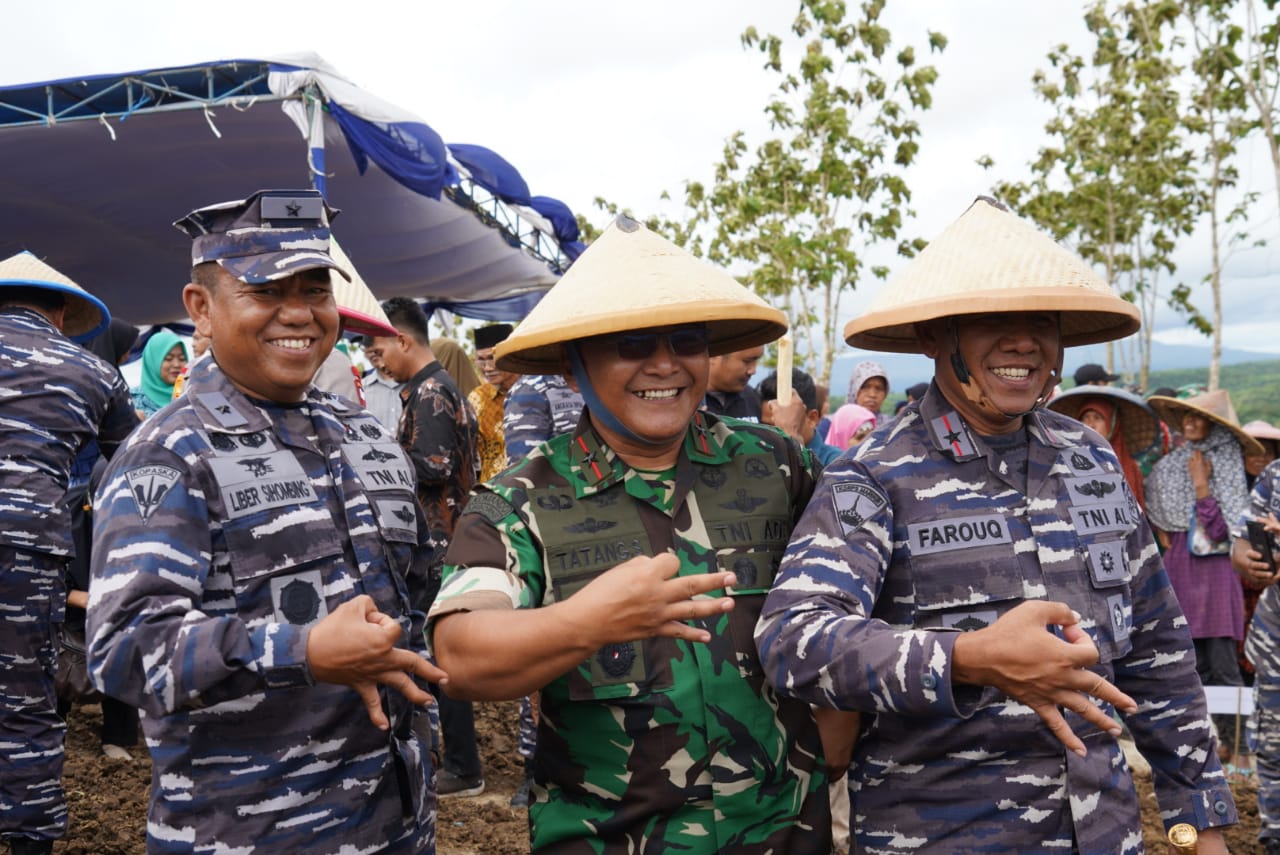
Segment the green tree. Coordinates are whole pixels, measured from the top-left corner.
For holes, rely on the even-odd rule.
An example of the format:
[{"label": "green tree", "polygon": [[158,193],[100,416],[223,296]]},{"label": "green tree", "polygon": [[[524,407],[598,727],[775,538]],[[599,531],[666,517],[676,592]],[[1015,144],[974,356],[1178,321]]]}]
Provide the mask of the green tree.
[{"label": "green tree", "polygon": [[[735,270],[759,294],[775,301],[789,316],[796,341],[797,363],[817,367],[818,382],[828,383],[838,339],[841,296],[865,279],[870,248],[886,244],[904,255],[912,255],[924,242],[900,236],[912,194],[904,176],[919,151],[919,115],[930,108],[936,69],[919,63],[915,47],[905,46],[893,51],[890,31],[879,22],[885,0],[866,0],[854,16],[841,0],[803,0],[791,28],[796,39],[761,34],[752,26],[740,37],[744,46],[763,55],[765,68],[781,76],[777,92],[765,109],[774,136],[751,150],[742,131],[730,135],[711,183],[689,182],[685,186],[686,221],[649,221],[681,244]],[[929,50],[944,50],[946,37],[929,32]],[[872,265],[869,272],[883,279],[888,269]],[[799,56],[789,55],[799,41]]]},{"label": "green tree", "polygon": [[1192,56],[1190,66],[1194,82],[1185,123],[1201,148],[1200,161],[1204,169],[1201,177],[1210,234],[1211,267],[1203,280],[1210,285],[1212,305],[1212,346],[1207,386],[1211,392],[1219,388],[1222,344],[1222,273],[1234,247],[1248,239],[1247,231],[1231,232],[1234,227],[1247,228],[1249,210],[1258,194],[1246,193],[1230,201],[1229,191],[1238,185],[1239,173],[1235,161],[1240,143],[1260,121],[1251,115],[1248,93],[1235,75],[1241,64],[1239,51],[1245,30],[1231,20],[1233,4],[1216,0],[1209,2],[1178,3],[1168,0],[1166,5],[1178,11],[1190,26]]},{"label": "green tree", "polygon": [[[1098,1],[1086,10],[1084,20],[1095,41],[1088,63],[1061,44],[1047,55],[1054,72],[1037,71],[1032,80],[1037,93],[1053,106],[1056,114],[1044,127],[1052,142],[1039,150],[1030,182],[998,182],[995,193],[1090,261],[1120,294],[1138,305],[1144,320],[1143,333],[1133,342],[1123,370],[1146,387],[1150,366],[1152,319],[1161,299],[1161,276],[1175,272],[1172,255],[1180,236],[1191,233],[1202,201],[1195,184],[1192,156],[1187,148],[1179,120],[1180,100],[1177,85],[1181,69],[1164,53],[1157,22],[1170,13],[1158,4],[1128,4],[1115,11]],[[1189,302],[1190,289],[1178,286],[1165,299],[1203,329],[1207,324]],[[1114,365],[1114,350],[1108,345],[1108,363]]]}]

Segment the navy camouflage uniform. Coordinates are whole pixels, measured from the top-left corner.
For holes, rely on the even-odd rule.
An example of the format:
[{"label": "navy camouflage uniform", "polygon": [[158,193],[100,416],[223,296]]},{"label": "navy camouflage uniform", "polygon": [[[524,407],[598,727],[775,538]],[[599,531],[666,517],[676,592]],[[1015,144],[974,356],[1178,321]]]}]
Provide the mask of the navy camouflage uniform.
[{"label": "navy camouflage uniform", "polygon": [[1063,601],[1075,609],[1100,654],[1092,669],[1135,699],[1139,711],[1124,718],[1152,769],[1163,822],[1212,827],[1237,822],[1235,806],[1216,754],[1186,625],[1154,544],[1113,452],[1097,434],[1051,410],[1028,415],[1013,448],[973,433],[935,387],[891,424],[877,429],[855,452],[829,465],[792,538],[755,635],[768,678],[782,693],[823,706],[865,711],[850,770],[854,851],[890,853],[950,853],[968,851],[1131,853],[1142,852],[1140,808],[1118,741],[1068,710],[1063,716],[1089,751],[1083,759],[1066,750],[1035,712],[992,688],[952,684],[951,652],[959,631],[981,628],[1028,599]]},{"label": "navy camouflage uniform", "polygon": [[45,316],[29,308],[0,308],[0,837],[19,836],[48,841],[62,836],[68,819],[61,782],[65,724],[57,714],[54,681],[56,669],[56,626],[64,619],[66,565],[73,553],[71,518],[65,502],[72,463],[78,451],[97,436],[102,453],[111,454],[137,423],[126,385],[115,368],[68,339]]},{"label": "navy camouflage uniform", "polygon": [[154,766],[147,832],[149,852],[433,853],[435,804],[428,714],[391,689],[381,688],[389,731],[375,728],[354,688],[314,681],[305,657],[310,628],[343,602],[365,593],[404,629],[401,647],[422,651],[423,614],[411,610],[405,578],[430,560],[423,519],[415,504],[412,469],[393,435],[368,412],[313,387],[300,405],[254,401],[233,387],[213,358],[193,363],[185,394],[144,424],[115,458],[98,493],[89,616],[89,668],[96,686],[140,708]]},{"label": "navy camouflage uniform", "polygon": [[[1259,839],[1280,840],[1280,591],[1274,583],[1264,590],[1255,609],[1246,637],[1245,655],[1255,668],[1253,728],[1256,765],[1258,776],[1258,811],[1260,823]],[[1259,476],[1251,494],[1249,518],[1260,518],[1269,513],[1280,519],[1280,459],[1269,464]]]},{"label": "navy camouflage uniform", "polygon": [[560,434],[574,431],[583,410],[583,399],[579,393],[570,388],[562,375],[521,375],[509,390],[504,405],[503,427],[508,461],[515,462],[526,456],[542,443]]},{"label": "navy camouflage uniform", "polygon": [[459,524],[447,558],[445,583],[429,618],[480,608],[536,608],[563,599],[627,557],[672,551],[681,559],[680,575],[734,569],[741,580],[732,612],[696,622],[713,636],[705,646],[664,637],[606,646],[583,664],[542,689],[531,819],[531,847],[538,853],[830,853],[831,823],[821,751],[809,706],[778,698],[763,680],[750,634],[788,534],[814,485],[809,454],[771,428],[724,422],[699,411],[688,430],[678,464],[662,475],[634,471],[600,440],[585,416],[574,434],[555,437],[494,480],[479,486]]}]

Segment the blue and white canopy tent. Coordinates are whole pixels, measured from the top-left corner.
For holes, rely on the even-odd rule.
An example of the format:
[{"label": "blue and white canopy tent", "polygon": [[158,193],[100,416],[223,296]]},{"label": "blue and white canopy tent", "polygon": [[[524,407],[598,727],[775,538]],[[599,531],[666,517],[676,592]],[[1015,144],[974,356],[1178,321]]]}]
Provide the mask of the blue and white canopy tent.
[{"label": "blue and white canopy tent", "polygon": [[0,259],[28,249],[102,299],[114,314],[140,326],[184,320],[181,290],[189,277],[190,243],[171,223],[195,207],[244,197],[259,189],[316,186],[341,212],[332,231],[378,298],[407,296],[481,320],[516,320],[522,317],[582,249],[573,213],[556,198],[533,196],[517,171],[493,151],[478,145],[447,145],[423,120],[351,84],[313,54],[271,59],[247,59],[0,88]]}]

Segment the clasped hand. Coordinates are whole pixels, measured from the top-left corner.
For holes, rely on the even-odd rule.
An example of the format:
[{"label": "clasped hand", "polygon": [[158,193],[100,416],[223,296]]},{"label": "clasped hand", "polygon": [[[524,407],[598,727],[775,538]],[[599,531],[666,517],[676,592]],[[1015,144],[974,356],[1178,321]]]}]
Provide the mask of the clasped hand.
[{"label": "clasped hand", "polygon": [[[960,634],[953,651],[953,679],[960,683],[991,686],[1033,709],[1065,747],[1083,757],[1087,751],[1063,716],[1062,709],[1069,709],[1112,736],[1119,736],[1120,726],[1090,699],[1095,697],[1125,712],[1136,712],[1136,702],[1103,677],[1087,669],[1098,662],[1098,652],[1090,636],[1078,626],[1079,616],[1064,602],[1030,601],[1020,604],[986,628]],[[1049,629],[1060,626],[1060,636]]]},{"label": "clasped hand", "polygon": [[400,692],[415,705],[431,703],[432,695],[418,686],[413,677],[443,685],[447,684],[447,674],[417,652],[396,646],[404,634],[397,620],[378,611],[372,597],[361,595],[340,605],[314,626],[309,633],[306,655],[313,677],[319,681],[350,686],[359,694],[374,725],[384,730],[390,727],[378,694],[378,685],[382,684]]}]

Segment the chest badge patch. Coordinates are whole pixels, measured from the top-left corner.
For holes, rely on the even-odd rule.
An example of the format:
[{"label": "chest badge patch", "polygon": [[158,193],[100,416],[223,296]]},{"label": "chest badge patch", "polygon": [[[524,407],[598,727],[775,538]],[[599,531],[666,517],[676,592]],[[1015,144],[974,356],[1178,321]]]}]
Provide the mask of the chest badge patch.
[{"label": "chest badge patch", "polygon": [[143,521],[147,521],[168,493],[173,484],[179,480],[181,473],[176,469],[166,466],[153,465],[139,467],[129,471],[125,475],[136,508]]},{"label": "chest badge patch", "polygon": [[850,536],[863,527],[866,520],[886,507],[888,503],[887,498],[868,484],[857,482],[844,482],[833,485],[831,494],[835,508],[835,512],[845,536]]}]

